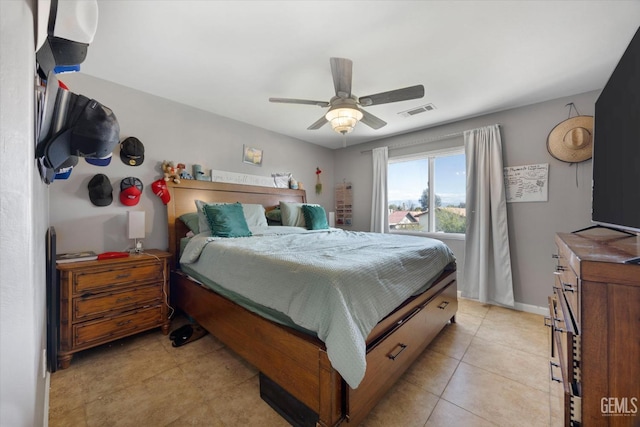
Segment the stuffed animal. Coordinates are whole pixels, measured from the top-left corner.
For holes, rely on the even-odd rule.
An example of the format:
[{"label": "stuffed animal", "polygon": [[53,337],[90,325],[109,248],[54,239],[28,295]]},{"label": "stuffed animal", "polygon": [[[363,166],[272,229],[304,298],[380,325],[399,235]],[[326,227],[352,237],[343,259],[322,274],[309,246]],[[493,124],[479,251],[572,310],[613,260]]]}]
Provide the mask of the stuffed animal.
[{"label": "stuffed animal", "polygon": [[172,180],[174,183],[179,184],[180,182],[180,174],[185,165],[179,164],[175,167],[173,162],[163,161],[162,167],[164,174],[164,181],[168,181]]}]

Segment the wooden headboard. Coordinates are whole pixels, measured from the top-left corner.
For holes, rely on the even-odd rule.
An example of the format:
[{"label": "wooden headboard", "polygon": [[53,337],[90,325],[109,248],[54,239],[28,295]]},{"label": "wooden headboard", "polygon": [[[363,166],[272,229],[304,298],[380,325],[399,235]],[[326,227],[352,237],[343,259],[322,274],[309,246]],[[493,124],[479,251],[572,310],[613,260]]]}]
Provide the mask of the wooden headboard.
[{"label": "wooden headboard", "polygon": [[302,190],[295,190],[284,188],[277,188],[192,180],[181,180],[180,185],[172,182],[167,183],[171,199],[167,205],[169,249],[173,256],[173,266],[177,266],[180,249],[180,240],[189,230],[179,218],[183,214],[196,211],[195,200],[201,200],[207,202],[230,203],[241,202],[239,203],[262,204],[267,211],[275,208],[282,201],[306,203],[306,192]]}]

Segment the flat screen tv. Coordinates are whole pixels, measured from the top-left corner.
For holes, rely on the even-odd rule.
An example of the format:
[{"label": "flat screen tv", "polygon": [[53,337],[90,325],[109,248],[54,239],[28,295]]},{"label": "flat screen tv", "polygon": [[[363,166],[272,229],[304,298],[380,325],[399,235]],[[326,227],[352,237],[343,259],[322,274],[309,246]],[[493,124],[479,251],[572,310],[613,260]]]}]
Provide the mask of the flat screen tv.
[{"label": "flat screen tv", "polygon": [[596,224],[640,234],[640,27],[630,43],[595,103],[594,125],[592,220]]}]

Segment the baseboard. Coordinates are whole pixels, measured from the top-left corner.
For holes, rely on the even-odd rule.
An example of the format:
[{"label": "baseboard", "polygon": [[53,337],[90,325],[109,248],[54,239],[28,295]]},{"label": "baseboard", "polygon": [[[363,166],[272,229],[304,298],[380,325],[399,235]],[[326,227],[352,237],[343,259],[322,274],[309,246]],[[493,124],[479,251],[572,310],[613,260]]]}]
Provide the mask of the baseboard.
[{"label": "baseboard", "polygon": [[[507,308],[511,308],[516,310],[535,314],[545,316],[549,314],[549,307],[542,307],[529,304],[520,303],[515,301],[514,307],[509,307],[503,306]],[[459,289],[457,293],[458,298],[463,298]],[[490,304],[498,306],[502,305],[488,303]]]},{"label": "baseboard", "polygon": [[44,427],[48,427],[49,415],[49,404],[50,392],[49,394],[50,388],[50,381],[51,373],[47,370],[45,377],[45,385],[44,408],[44,419],[42,425]]}]

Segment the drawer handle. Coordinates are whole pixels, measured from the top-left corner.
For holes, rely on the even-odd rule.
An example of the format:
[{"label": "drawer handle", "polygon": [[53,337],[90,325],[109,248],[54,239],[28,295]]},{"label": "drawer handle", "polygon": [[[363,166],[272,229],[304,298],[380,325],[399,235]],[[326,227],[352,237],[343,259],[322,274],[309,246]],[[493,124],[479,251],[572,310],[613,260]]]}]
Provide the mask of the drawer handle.
[{"label": "drawer handle", "polygon": [[131,274],[129,271],[128,273],[120,274],[116,276],[116,279],[121,279],[128,278]]},{"label": "drawer handle", "polygon": [[130,319],[126,321],[123,321],[119,322],[118,321],[117,326],[123,326],[129,324],[134,320]]},{"label": "drawer handle", "polygon": [[389,354],[388,357],[391,360],[395,360],[407,347],[407,345],[401,343],[397,346],[395,347],[400,347],[399,351],[396,352],[398,353],[393,354]]},{"label": "drawer handle", "polygon": [[545,326],[550,328],[550,349],[551,357],[555,357],[554,330],[554,326],[550,316],[545,316],[544,319],[544,324]]},{"label": "drawer handle", "polygon": [[563,258],[562,255],[558,254],[552,254],[552,259],[559,259]]},{"label": "drawer handle", "polygon": [[443,310],[447,307],[449,303],[448,301],[444,301],[439,305],[436,307]]},{"label": "drawer handle", "polygon": [[556,271],[558,272],[562,272],[567,271],[567,268],[563,266],[559,265],[556,266]]},{"label": "drawer handle", "polygon": [[133,298],[132,296],[129,296],[125,297],[117,298],[116,303],[120,303],[132,300]]},{"label": "drawer handle", "polygon": [[551,381],[562,383],[562,378],[558,378],[554,376],[553,372],[553,368],[556,367],[560,368],[560,365],[552,361],[549,362],[550,366],[550,377]]},{"label": "drawer handle", "polygon": [[569,283],[561,282],[562,284],[562,290],[568,292],[574,293],[576,291],[576,287],[573,284]]},{"label": "drawer handle", "polygon": [[563,320],[554,317],[553,320],[550,316],[545,316],[544,319],[544,324],[546,327],[550,327],[554,331],[563,333],[567,331],[566,330],[558,326],[557,326],[556,322],[559,322]]}]

